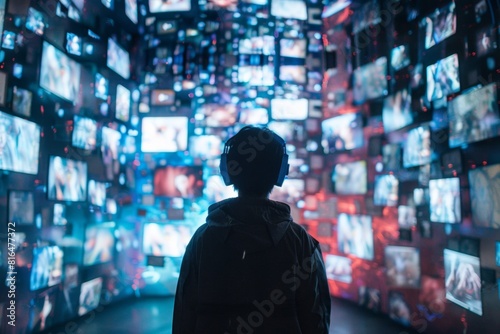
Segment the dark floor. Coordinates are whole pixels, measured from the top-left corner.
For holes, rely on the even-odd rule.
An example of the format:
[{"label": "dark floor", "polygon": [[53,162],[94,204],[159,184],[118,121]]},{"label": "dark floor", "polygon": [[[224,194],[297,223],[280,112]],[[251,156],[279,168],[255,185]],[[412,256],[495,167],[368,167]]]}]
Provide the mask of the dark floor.
[{"label": "dark floor", "polygon": [[[75,334],[79,333],[128,334],[171,334],[173,303],[173,298],[145,298],[143,299],[131,300],[108,306],[103,309],[99,309],[93,314],[85,316],[78,321],[54,329],[48,332],[53,334],[66,333]],[[376,315],[359,307],[352,303],[337,299],[332,299],[331,333],[338,334],[408,334],[415,332],[400,326],[384,316]]]}]

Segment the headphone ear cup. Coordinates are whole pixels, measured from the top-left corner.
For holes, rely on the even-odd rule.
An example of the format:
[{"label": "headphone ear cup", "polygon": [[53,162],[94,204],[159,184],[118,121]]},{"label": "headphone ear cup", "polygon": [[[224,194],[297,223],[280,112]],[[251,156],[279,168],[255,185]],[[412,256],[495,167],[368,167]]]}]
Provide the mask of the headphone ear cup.
[{"label": "headphone ear cup", "polygon": [[228,186],[232,185],[232,184],[227,168],[227,155],[228,154],[224,153],[221,155],[220,164],[220,172],[224,182],[226,186]]},{"label": "headphone ear cup", "polygon": [[288,159],[289,158],[288,154],[285,153],[283,156],[281,164],[280,169],[277,180],[275,184],[276,186],[280,187],[282,186],[286,176],[287,176],[289,172],[289,168]]}]

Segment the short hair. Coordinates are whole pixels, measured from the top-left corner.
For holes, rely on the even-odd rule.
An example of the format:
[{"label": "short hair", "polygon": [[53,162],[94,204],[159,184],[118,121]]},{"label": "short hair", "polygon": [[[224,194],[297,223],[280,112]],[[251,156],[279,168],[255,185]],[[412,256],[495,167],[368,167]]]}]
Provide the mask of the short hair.
[{"label": "short hair", "polygon": [[245,126],[225,144],[230,148],[227,154],[227,160],[228,168],[233,168],[233,172],[229,173],[235,189],[244,194],[258,196],[268,195],[272,190],[277,180],[285,151],[283,139],[267,128],[260,128],[252,126]]}]

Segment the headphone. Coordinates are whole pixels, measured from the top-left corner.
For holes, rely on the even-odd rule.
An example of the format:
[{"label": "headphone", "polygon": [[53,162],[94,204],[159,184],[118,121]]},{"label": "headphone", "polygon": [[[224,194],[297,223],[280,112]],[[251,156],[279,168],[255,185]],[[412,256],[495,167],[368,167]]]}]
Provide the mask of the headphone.
[{"label": "headphone", "polygon": [[[286,151],[286,144],[284,140],[273,132],[269,131],[275,139],[279,141],[283,149],[283,153],[280,167],[278,175],[274,185],[281,187],[285,179],[289,172],[289,165],[288,161],[289,157]],[[233,146],[232,143],[233,137],[225,143],[223,152],[221,156],[220,163],[220,172],[224,182],[227,187],[234,184],[229,172],[227,162],[228,164],[227,158],[229,151]]]}]

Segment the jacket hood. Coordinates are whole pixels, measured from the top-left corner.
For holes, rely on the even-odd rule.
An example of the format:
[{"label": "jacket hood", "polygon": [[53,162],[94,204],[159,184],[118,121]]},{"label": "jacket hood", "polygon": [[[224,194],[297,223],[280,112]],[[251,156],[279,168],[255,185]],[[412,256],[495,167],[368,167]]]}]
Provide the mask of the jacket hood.
[{"label": "jacket hood", "polygon": [[266,245],[268,246],[275,245],[282,239],[293,220],[290,213],[290,207],[286,204],[266,199],[244,198],[232,198],[210,205],[207,220],[208,226],[221,227],[226,227],[226,233],[224,239],[228,237],[231,229],[244,233],[255,247],[260,248]]}]

